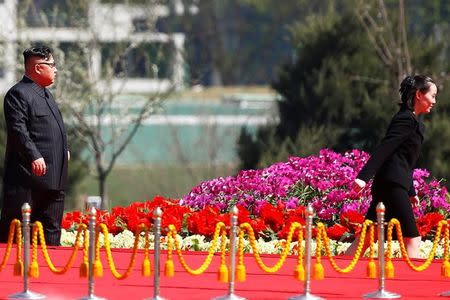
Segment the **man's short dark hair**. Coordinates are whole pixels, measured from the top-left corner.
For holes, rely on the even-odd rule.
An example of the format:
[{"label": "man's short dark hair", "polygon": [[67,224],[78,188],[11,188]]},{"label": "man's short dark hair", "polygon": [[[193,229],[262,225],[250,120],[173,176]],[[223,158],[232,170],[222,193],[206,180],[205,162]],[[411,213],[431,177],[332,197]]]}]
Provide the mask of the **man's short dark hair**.
[{"label": "man's short dark hair", "polygon": [[48,60],[49,58],[53,53],[52,49],[49,47],[42,45],[37,46],[31,47],[25,50],[24,50],[23,54],[24,58],[24,63],[26,64],[29,58],[35,56]]}]

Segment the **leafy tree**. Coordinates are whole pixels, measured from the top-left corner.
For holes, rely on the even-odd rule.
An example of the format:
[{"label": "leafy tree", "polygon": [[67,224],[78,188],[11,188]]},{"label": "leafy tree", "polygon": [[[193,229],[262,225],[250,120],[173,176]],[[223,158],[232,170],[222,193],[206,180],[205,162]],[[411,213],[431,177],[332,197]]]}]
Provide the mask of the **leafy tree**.
[{"label": "leafy tree", "polygon": [[[391,112],[392,101],[388,95],[387,81],[377,79],[385,77],[385,73],[375,57],[370,55],[371,49],[365,41],[365,34],[353,18],[334,14],[325,18],[318,17],[310,18],[306,24],[297,23],[292,28],[294,44],[298,45],[297,60],[293,63],[282,66],[279,77],[273,84],[274,89],[278,91],[283,98],[279,103],[279,123],[274,131],[274,151],[277,144],[284,144],[289,155],[307,155],[317,152],[320,148],[327,147],[341,150],[348,145],[358,144],[363,148],[370,148],[383,132],[383,128],[372,125],[380,123],[386,112]],[[372,91],[382,94],[383,103],[376,103]],[[356,125],[363,116],[366,126],[357,129]],[[265,164],[271,162],[268,154],[262,154],[265,158]],[[368,114],[368,109],[374,113]]]},{"label": "leafy tree", "polygon": [[[438,96],[438,105],[427,123],[428,127],[427,137],[424,143],[422,159],[418,161],[419,166],[431,169],[434,176],[446,178],[450,169],[448,162],[450,144],[442,141],[438,136],[444,137],[450,126],[448,119],[450,102],[448,101],[450,78],[449,74],[450,66],[448,59],[450,53],[448,39],[442,38],[450,33],[448,18],[450,14],[450,2],[435,0],[424,3],[415,1],[411,2],[386,0],[383,1],[370,1],[360,2],[357,8],[357,14],[370,39],[371,43],[377,51],[378,57],[390,73],[394,85],[391,89],[395,90],[405,75],[417,73],[427,74],[436,80],[440,88]],[[378,15],[382,15],[381,22],[376,20]],[[411,34],[412,38],[408,38],[408,29]],[[408,12],[411,16],[408,21]]]},{"label": "leafy tree", "polygon": [[294,48],[289,42],[288,25],[298,20],[302,20],[311,13],[327,9],[329,5],[336,1],[326,0],[313,2],[304,0],[284,1],[281,6],[278,0],[235,0],[221,1],[199,0],[181,0],[185,8],[185,13],[179,20],[178,27],[186,33],[186,60],[189,65],[190,77],[193,84],[200,83],[208,85],[266,84],[275,79],[277,66],[282,62],[291,60]]},{"label": "leafy tree", "polygon": [[450,29],[450,24],[448,20],[450,19],[450,1],[434,0],[423,1],[419,0],[409,0],[406,2],[405,11],[406,15],[409,16],[409,22],[407,23],[408,29],[408,33],[412,34],[415,36],[434,36],[434,39],[441,41],[446,42],[448,48],[448,39],[444,38]]},{"label": "leafy tree", "polygon": [[[92,157],[95,167],[95,171],[99,186],[99,193],[102,198],[102,208],[109,208],[108,194],[106,188],[106,180],[114,167],[118,157],[122,154],[146,118],[159,109],[162,103],[173,88],[142,97],[134,96],[135,99],[125,99],[123,89],[112,86],[115,79],[125,82],[129,77],[127,63],[123,61],[126,52],[130,50],[129,46],[123,48],[119,47],[112,52],[108,60],[104,61],[105,66],[104,73],[101,79],[90,76],[92,69],[90,52],[98,50],[95,41],[91,41],[90,45],[81,45],[81,51],[71,51],[64,60],[65,68],[60,75],[57,93],[65,110],[71,115],[76,136],[81,139]],[[149,65],[150,71],[158,69],[153,60]],[[158,51],[162,51],[161,47]]]},{"label": "leafy tree", "polygon": [[[362,21],[354,17],[361,11],[350,9],[330,11],[325,15],[315,15],[302,22],[297,22],[291,26],[292,42],[297,48],[297,57],[294,62],[283,65],[278,77],[273,83],[273,87],[283,97],[279,104],[279,123],[272,129],[265,128],[253,136],[243,131],[239,144],[240,153],[245,154],[247,150],[262,146],[264,147],[252,157],[241,155],[242,167],[259,167],[291,155],[307,155],[317,152],[322,146],[341,151],[354,148],[371,151],[383,136],[391,116],[397,109],[398,95],[397,91],[399,74],[410,68],[411,72],[429,74],[440,83],[440,93],[436,110],[427,120],[428,129],[422,157],[419,165],[429,168],[435,176],[447,176],[450,144],[436,137],[446,133],[449,127],[448,116],[448,74],[449,66],[446,60],[448,53],[443,53],[444,43],[437,41],[431,36],[405,39],[407,42],[409,62],[402,66],[394,65],[384,61],[374,45],[374,41],[367,33],[369,29],[363,26]],[[401,24],[395,18],[399,13],[392,12],[387,18],[393,19],[392,24]],[[406,18],[403,23],[407,24]]]}]

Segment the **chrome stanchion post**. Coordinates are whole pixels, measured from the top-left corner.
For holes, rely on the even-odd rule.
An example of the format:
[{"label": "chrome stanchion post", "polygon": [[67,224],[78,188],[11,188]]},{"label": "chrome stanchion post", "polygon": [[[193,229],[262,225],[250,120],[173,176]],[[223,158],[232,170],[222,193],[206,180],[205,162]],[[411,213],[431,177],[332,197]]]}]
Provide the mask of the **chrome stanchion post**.
[{"label": "chrome stanchion post", "polygon": [[[304,290],[304,294],[295,296],[288,298],[290,300],[320,300],[325,299],[311,294],[310,293],[311,266],[311,255],[312,231],[314,211],[313,210],[311,204],[308,204],[306,212],[306,239],[304,260],[306,260],[305,265],[305,273]],[[299,251],[301,251],[301,245],[299,245]]]},{"label": "chrome stanchion post", "polygon": [[29,279],[28,275],[29,261],[30,237],[30,225],[31,207],[27,202],[22,205],[22,219],[23,253],[24,272],[23,276],[24,280],[24,288],[23,292],[18,293],[8,296],[8,299],[45,299],[47,296],[30,291],[29,290]]},{"label": "chrome stanchion post", "polygon": [[231,210],[230,225],[230,266],[231,270],[230,271],[229,288],[228,295],[217,297],[213,300],[245,300],[245,298],[238,296],[234,294],[235,275],[236,269],[236,236],[238,231],[238,227],[237,223],[238,219],[238,210],[236,206],[233,206]]},{"label": "chrome stanchion post", "polygon": [[385,290],[385,258],[384,241],[385,229],[384,227],[385,207],[383,203],[379,202],[376,208],[377,215],[378,229],[378,269],[379,287],[378,291],[366,294],[363,296],[364,298],[383,299],[390,299],[399,298],[402,296]]},{"label": "chrome stanchion post", "polygon": [[[439,296],[444,297],[450,297],[450,291],[447,291],[440,293]],[[450,224],[449,223],[446,225],[447,227],[445,230],[447,231],[449,228]],[[449,243],[449,242],[446,238],[445,243]],[[446,246],[448,247],[449,245],[447,244]],[[448,252],[447,255],[449,255]]]},{"label": "chrome stanchion post", "polygon": [[440,294],[439,295],[439,296],[444,297],[450,297],[450,291],[446,291],[448,292],[444,292]]},{"label": "chrome stanchion post", "polygon": [[88,264],[88,295],[79,300],[102,300],[106,298],[96,297],[94,294],[94,272],[93,268],[95,256],[95,239],[96,217],[96,209],[92,206],[90,209],[89,214],[90,218],[89,219],[89,233]]},{"label": "chrome stanchion post", "polygon": [[154,224],[153,228],[154,232],[154,294],[152,298],[147,298],[147,300],[167,300],[164,298],[159,296],[160,282],[160,247],[161,227],[161,223],[162,211],[158,206],[153,213],[154,219]]}]

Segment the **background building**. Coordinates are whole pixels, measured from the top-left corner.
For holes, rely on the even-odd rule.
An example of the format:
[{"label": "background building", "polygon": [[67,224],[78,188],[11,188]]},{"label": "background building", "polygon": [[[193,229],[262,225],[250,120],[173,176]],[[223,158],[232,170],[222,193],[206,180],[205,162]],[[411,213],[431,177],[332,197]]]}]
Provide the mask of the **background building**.
[{"label": "background building", "polygon": [[[44,1],[5,0],[0,2],[0,16],[2,23],[0,30],[2,56],[8,58],[2,61],[0,68],[0,90],[4,92],[9,86],[16,81],[18,64],[22,63],[21,55],[22,47],[17,47],[23,44],[27,46],[34,43],[45,43],[64,50],[75,48],[84,43],[96,43],[96,50],[90,53],[92,71],[95,77],[102,79],[102,62],[107,59],[111,48],[120,45],[126,46],[136,44],[140,46],[131,48],[124,59],[130,66],[125,84],[121,88],[123,92],[142,93],[149,92],[174,84],[178,89],[183,86],[184,71],[183,50],[185,37],[183,33],[166,33],[154,31],[154,25],[160,18],[169,15],[170,11],[168,6],[158,5],[148,6],[141,4],[115,4],[97,0],[87,1]],[[162,64],[158,79],[153,78],[146,70],[140,67],[142,63],[142,52],[150,53],[156,45],[165,44],[170,54]],[[115,72],[120,73],[122,68],[118,62]],[[71,2],[77,3],[71,7]]]}]

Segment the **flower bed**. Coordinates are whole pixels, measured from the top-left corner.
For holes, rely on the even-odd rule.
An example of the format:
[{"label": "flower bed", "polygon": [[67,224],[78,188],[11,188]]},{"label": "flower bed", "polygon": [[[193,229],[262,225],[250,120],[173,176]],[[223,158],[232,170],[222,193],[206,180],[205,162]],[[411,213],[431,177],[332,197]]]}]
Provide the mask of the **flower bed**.
[{"label": "flower bed", "polygon": [[[177,238],[179,241],[180,246],[183,251],[201,251],[206,252],[210,249],[212,242],[208,237],[201,235],[191,235],[184,237],[178,235]],[[110,243],[110,248],[118,248],[133,249],[135,236],[130,230],[125,230],[120,233],[115,235],[109,234],[108,238]],[[286,240],[276,240],[266,241],[260,237],[256,242],[257,249],[263,254],[281,254],[284,248]],[[333,256],[343,254],[350,244],[349,242],[341,242],[330,239],[330,248]],[[61,239],[61,246],[72,246],[76,238],[76,232],[63,229]],[[419,258],[428,258],[433,246],[432,241],[427,240],[420,242],[420,247]],[[401,257],[401,251],[397,241],[393,241],[392,250],[392,257],[397,258]],[[443,258],[444,253],[443,240],[436,248],[435,258]],[[293,255],[297,254],[298,242],[291,242],[289,254]],[[244,239],[244,253],[252,253],[252,249],[248,240]],[[142,235],[139,237],[138,249],[144,249],[145,241]],[[165,237],[162,237],[160,243],[161,249],[167,250],[167,243]],[[150,249],[154,250],[154,236],[150,233]],[[317,245],[313,239],[311,248],[314,254]],[[104,246],[104,239],[101,233],[100,240],[100,245]],[[220,245],[217,245],[216,252],[220,252]],[[377,255],[377,247],[375,244],[375,251],[374,255]],[[364,256],[368,256],[369,250],[368,248]]]},{"label": "flower bed", "polygon": [[[240,171],[235,177],[218,178],[203,182],[194,188],[180,200],[168,199],[158,196],[150,201],[133,203],[126,207],[113,207],[111,213],[103,211],[98,212],[98,221],[105,223],[112,235],[119,235],[128,230],[133,232],[141,222],[151,227],[153,216],[153,212],[156,207],[163,209],[162,224],[163,231],[170,224],[174,224],[183,239],[198,235],[207,240],[213,233],[216,223],[220,221],[229,224],[229,209],[236,204],[239,210],[238,218],[240,223],[246,222],[250,223],[261,242],[276,243],[286,238],[287,232],[292,222],[299,222],[305,225],[305,208],[310,202],[316,213],[315,222],[326,223],[328,236],[335,241],[348,242],[358,233],[371,199],[369,182],[368,187],[360,194],[355,194],[350,188],[358,172],[368,159],[368,153],[356,150],[342,154],[325,149],[317,155],[304,158],[290,157],[288,161],[277,163],[265,169]],[[428,171],[417,168],[414,172],[414,185],[421,201],[420,206],[414,209],[420,233],[425,238],[433,236],[438,221],[449,217],[450,206],[447,189],[435,178],[429,179],[430,175]],[[89,218],[78,211],[65,214],[62,227],[69,232],[75,228],[76,224],[83,222],[87,224]]]}]

